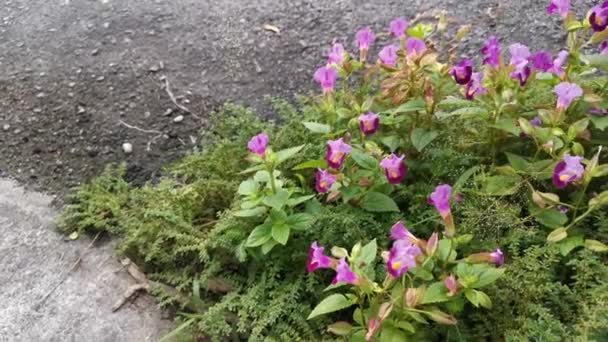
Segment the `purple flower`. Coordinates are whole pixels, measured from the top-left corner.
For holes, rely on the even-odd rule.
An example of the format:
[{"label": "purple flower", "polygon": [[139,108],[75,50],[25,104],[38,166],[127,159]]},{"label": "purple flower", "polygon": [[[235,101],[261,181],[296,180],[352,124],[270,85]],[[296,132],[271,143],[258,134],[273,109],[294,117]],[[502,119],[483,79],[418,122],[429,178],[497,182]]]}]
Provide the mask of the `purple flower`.
[{"label": "purple flower", "polygon": [[356,33],[356,38],[359,50],[368,50],[375,40],[375,35],[373,31],[368,27],[365,27],[361,29]]},{"label": "purple flower", "polygon": [[563,50],[558,53],[558,57],[553,61],[553,66],[550,71],[554,73],[559,76],[560,76],[564,75],[563,66],[566,62],[568,58],[569,54],[568,52]]},{"label": "purple flower", "polygon": [[408,230],[402,222],[403,221],[399,221],[393,225],[391,229],[391,236],[390,234],[391,239],[396,240],[407,240],[411,243],[413,244],[417,244],[419,243],[419,239]]},{"label": "purple flower", "polygon": [[319,268],[330,268],[332,264],[333,260],[329,257],[324,254],[324,247],[318,245],[317,241],[314,241],[311,245],[309,250],[309,254],[307,264],[307,269],[309,273],[314,271]]},{"label": "purple flower", "polygon": [[433,205],[434,205],[437,210],[444,219],[451,215],[450,202],[452,187],[446,183],[441,185],[437,186],[428,199],[428,202]]},{"label": "purple flower", "polygon": [[314,75],[314,78],[319,84],[322,88],[324,93],[329,93],[333,91],[336,81],[338,78],[338,72],[333,68],[329,66],[325,66],[318,69],[317,70]]},{"label": "purple flower", "polygon": [[462,60],[451,68],[450,73],[454,78],[457,83],[462,85],[466,85],[471,79],[473,71],[473,62],[469,59]]},{"label": "purple flower", "polygon": [[416,59],[422,56],[422,55],[426,50],[427,48],[425,43],[422,39],[414,38],[411,37],[407,39],[406,44],[407,55],[408,59]]},{"label": "purple flower", "polygon": [[591,13],[589,17],[589,22],[592,28],[596,32],[601,32],[605,30],[608,25],[608,1],[603,1],[605,2],[601,5],[596,6],[591,9]]},{"label": "purple flower", "polygon": [[575,99],[583,95],[583,90],[577,84],[573,83],[565,82],[561,82],[555,87],[554,91],[558,98],[557,101],[557,108],[564,110],[568,108]]},{"label": "purple flower", "polygon": [[342,283],[340,282],[356,285],[358,278],[356,274],[350,269],[349,265],[346,261],[345,258],[341,258],[338,263],[336,270],[336,274],[332,282],[332,284]]},{"label": "purple flower", "polygon": [[326,160],[329,166],[335,169],[341,168],[345,158],[347,154],[351,152],[352,148],[349,144],[344,143],[342,138],[336,140],[328,140],[327,147]]},{"label": "purple flower", "polygon": [[532,55],[529,59],[534,69],[540,71],[547,72],[552,69],[554,65],[551,54],[546,51],[539,51]]},{"label": "purple flower", "polygon": [[600,54],[604,54],[608,55],[608,41],[605,41],[601,43],[599,49],[600,47]]},{"label": "purple flower", "polygon": [[552,0],[547,8],[547,13],[550,14],[558,13],[565,19],[568,15],[568,13],[570,9],[570,0]]},{"label": "purple flower", "polygon": [[315,187],[318,192],[321,193],[326,193],[332,186],[336,181],[336,177],[327,170],[318,169],[316,175],[316,183]]},{"label": "purple flower", "polygon": [[398,49],[395,45],[391,44],[386,46],[381,50],[379,54],[379,58],[382,63],[393,67],[396,65],[398,57],[397,53]]},{"label": "purple flower", "polygon": [[360,128],[363,134],[367,136],[368,135],[374,134],[377,130],[379,126],[379,118],[378,114],[372,112],[368,112],[367,114],[359,116],[358,120],[360,124]]},{"label": "purple flower", "polygon": [[398,18],[390,22],[390,34],[395,37],[399,38],[403,38],[405,37],[405,33],[409,25],[408,21],[407,21],[403,18]]},{"label": "purple flower", "polygon": [[501,53],[501,48],[497,38],[495,36],[491,36],[486,42],[484,46],[481,51],[486,57],[483,61],[483,64],[487,64],[497,69],[500,65]]},{"label": "purple flower", "polygon": [[345,56],[345,51],[343,45],[340,43],[335,43],[330,50],[328,56],[328,64],[332,65],[333,64],[340,65],[343,63]]},{"label": "purple flower", "polygon": [[453,296],[457,293],[458,289],[458,284],[454,275],[450,275],[444,279],[444,284],[448,290],[448,296]]},{"label": "purple flower", "polygon": [[515,43],[509,47],[509,51],[511,55],[510,64],[514,66],[515,70],[511,74],[511,78],[515,78],[519,80],[521,86],[525,85],[531,73],[530,67],[528,66],[530,55],[531,55],[528,47],[519,43]]},{"label": "purple flower", "polygon": [[401,276],[411,268],[416,267],[416,257],[422,253],[419,247],[413,244],[408,240],[396,240],[393,245],[390,251],[387,263],[387,269],[390,275],[396,278]]},{"label": "purple flower", "polygon": [[248,143],[248,149],[253,153],[263,156],[265,155],[269,140],[269,139],[268,135],[264,133],[261,133],[257,135],[253,137],[252,137]]},{"label": "purple flower", "polygon": [[504,263],[504,255],[501,249],[496,249],[496,250],[490,253],[491,261],[493,263],[497,266],[502,266]]},{"label": "purple flower", "polygon": [[563,214],[567,214],[569,212],[570,208],[564,205],[557,205],[557,208],[559,212]]},{"label": "purple flower", "polygon": [[405,156],[403,155],[399,157],[393,153],[392,153],[390,157],[386,157],[380,162],[380,166],[384,169],[387,179],[390,184],[399,184],[403,180],[406,175],[407,171],[407,167],[403,160],[404,160]]},{"label": "purple flower", "polygon": [[536,127],[541,127],[542,125],[542,121],[540,117],[539,116],[535,116],[530,122],[531,126]]},{"label": "purple flower", "polygon": [[555,187],[559,189],[562,189],[566,187],[571,183],[582,178],[584,171],[584,167],[581,163],[583,158],[578,156],[571,156],[568,154],[566,154],[563,159],[556,166],[554,170],[552,180]]},{"label": "purple flower", "polygon": [[466,85],[465,92],[465,96],[468,100],[472,100],[478,95],[486,94],[487,91],[485,87],[484,88],[482,83],[483,79],[483,73],[473,73],[470,82]]},{"label": "purple flower", "polygon": [[597,107],[593,107],[588,110],[588,113],[592,115],[603,116],[608,115],[608,110]]}]

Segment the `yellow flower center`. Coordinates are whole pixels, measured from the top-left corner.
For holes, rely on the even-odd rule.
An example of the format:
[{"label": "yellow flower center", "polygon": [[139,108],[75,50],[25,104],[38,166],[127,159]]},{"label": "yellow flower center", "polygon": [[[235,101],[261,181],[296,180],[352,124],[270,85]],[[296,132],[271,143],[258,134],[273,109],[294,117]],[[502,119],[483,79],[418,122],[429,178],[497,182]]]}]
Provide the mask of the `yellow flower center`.
[{"label": "yellow flower center", "polygon": [[373,130],[373,126],[371,121],[366,121],[365,123],[364,121],[364,126],[366,129],[367,130]]},{"label": "yellow flower center", "polygon": [[398,178],[398,174],[397,172],[393,170],[393,171],[390,172],[391,177],[394,178]]},{"label": "yellow flower center", "polygon": [[399,262],[394,262],[392,265],[392,269],[395,270],[399,269],[401,267],[401,263]]},{"label": "yellow flower center", "polygon": [[570,177],[571,176],[567,174],[563,174],[559,176],[559,179],[562,181],[567,181]]},{"label": "yellow flower center", "polygon": [[332,157],[332,162],[334,163],[338,163],[344,154],[343,152],[336,152],[334,155],[333,159]]},{"label": "yellow flower center", "polygon": [[320,186],[321,188],[325,188],[327,186],[327,182],[325,181],[321,181]]}]

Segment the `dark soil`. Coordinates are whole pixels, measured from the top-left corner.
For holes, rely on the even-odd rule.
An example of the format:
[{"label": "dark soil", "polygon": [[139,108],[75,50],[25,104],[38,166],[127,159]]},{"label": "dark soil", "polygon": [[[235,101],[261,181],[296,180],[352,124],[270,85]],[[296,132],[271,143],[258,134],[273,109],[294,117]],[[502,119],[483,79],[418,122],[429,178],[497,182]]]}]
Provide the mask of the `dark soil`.
[{"label": "dark soil", "polygon": [[[263,115],[271,114],[266,96],[279,96],[293,99],[294,93],[306,93],[313,88],[311,77],[315,67],[322,63],[323,51],[333,39],[345,40],[352,47],[352,34],[363,25],[371,25],[378,31],[384,29],[392,18],[399,16],[411,18],[420,13],[430,15],[440,8],[448,10],[455,24],[473,23],[474,29],[463,49],[463,54],[475,57],[484,39],[492,33],[502,37],[505,44],[519,41],[538,48],[557,50],[565,39],[559,30],[560,20],[544,13],[548,1],[532,0],[513,1],[453,0],[372,1],[326,0],[261,1],[223,0],[3,0],[0,9],[0,169],[6,174],[45,190],[60,193],[98,173],[107,163],[127,160],[131,179],[142,181],[157,175],[161,166],[177,158],[193,148],[211,110],[227,100],[253,106]],[[163,78],[167,79],[180,104],[188,108],[194,115],[180,110],[171,101],[163,86]],[[573,1],[580,17],[594,1]],[[121,146],[126,142],[133,144],[133,153],[125,154]],[[266,24],[276,25],[281,31],[277,33],[262,28]],[[184,115],[183,122],[173,122],[178,115]],[[147,132],[125,126],[121,121]]]}]

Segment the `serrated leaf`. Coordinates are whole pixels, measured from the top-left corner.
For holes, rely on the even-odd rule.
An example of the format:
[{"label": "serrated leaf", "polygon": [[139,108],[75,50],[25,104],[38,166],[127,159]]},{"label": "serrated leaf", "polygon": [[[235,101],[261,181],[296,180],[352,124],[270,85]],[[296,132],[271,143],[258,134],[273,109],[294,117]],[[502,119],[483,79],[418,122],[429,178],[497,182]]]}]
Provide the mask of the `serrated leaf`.
[{"label": "serrated leaf", "polygon": [[305,145],[302,145],[290,148],[279,151],[276,153],[277,157],[277,160],[275,165],[278,165],[287,160],[293,157],[305,147]]},{"label": "serrated leaf", "polygon": [[389,148],[390,152],[394,152],[398,148],[400,144],[400,140],[398,136],[392,135],[390,136],[386,136],[381,138],[381,142],[387,147]]},{"label": "serrated leaf", "polygon": [[560,252],[563,256],[567,256],[570,252],[576,248],[584,245],[584,240],[583,236],[579,235],[577,236],[572,236],[565,239],[557,243],[557,247],[558,247]]},{"label": "serrated leaf", "polygon": [[482,187],[483,194],[490,196],[502,196],[515,194],[519,188],[521,180],[520,176],[516,174],[512,174],[508,175],[501,175],[486,177],[483,180],[483,189]]},{"label": "serrated leaf", "polygon": [[362,199],[361,206],[364,210],[372,212],[392,212],[390,211],[398,212],[399,210],[397,205],[391,198],[384,194],[377,192],[368,192]]},{"label": "serrated leaf", "polygon": [[448,301],[451,299],[447,294],[448,291],[443,282],[435,282],[428,287],[424,293],[424,296],[420,304],[426,304],[443,302]]},{"label": "serrated leaf", "polygon": [[294,171],[313,168],[315,169],[319,168],[322,169],[326,169],[328,166],[327,161],[324,159],[320,159],[318,160],[310,160],[299,164],[292,168]]},{"label": "serrated leaf", "polygon": [[513,135],[514,136],[519,136],[521,132],[521,130],[517,123],[517,121],[511,118],[501,118],[496,124],[491,127],[493,127],[509,133]]},{"label": "serrated leaf", "polygon": [[290,207],[294,207],[307,201],[316,196],[314,195],[307,195],[305,196],[301,196],[293,198],[291,198],[287,201],[287,205]]},{"label": "serrated leaf", "polygon": [[250,234],[247,240],[246,245],[248,247],[257,247],[262,245],[268,241],[272,238],[271,231],[271,227],[272,227],[270,223],[265,223],[256,227]]},{"label": "serrated leaf", "polygon": [[545,226],[551,228],[556,228],[564,225],[568,221],[568,217],[565,214],[554,208],[541,209],[539,208],[533,208],[531,211],[532,216],[540,223]]},{"label": "serrated leaf", "polygon": [[285,190],[280,190],[275,193],[275,194],[268,196],[265,197],[262,202],[266,205],[272,208],[277,210],[281,210],[287,203],[288,200],[290,196],[289,192]]},{"label": "serrated leaf", "polygon": [[426,104],[424,100],[420,99],[413,99],[387,112],[392,113],[404,113],[420,111],[425,110],[426,106]]},{"label": "serrated leaf", "polygon": [[436,138],[439,136],[439,132],[435,131],[430,131],[423,128],[415,128],[411,134],[411,141],[414,147],[420,152],[429,144]]},{"label": "serrated leaf", "polygon": [[505,154],[510,164],[516,171],[525,172],[528,170],[529,166],[529,162],[522,157],[514,154],[513,153],[505,152]]},{"label": "serrated leaf", "polygon": [[356,150],[352,150],[351,157],[355,163],[363,168],[370,170],[373,170],[378,168],[378,162],[375,158],[371,156]]},{"label": "serrated leaf", "polygon": [[261,250],[264,255],[268,254],[278,243],[273,239],[271,239],[265,243],[261,246]]},{"label": "serrated leaf", "polygon": [[376,257],[377,251],[377,243],[376,239],[371,240],[369,243],[362,247],[360,253],[356,259],[356,263],[361,263],[365,265],[367,265],[372,264]]},{"label": "serrated leaf", "polygon": [[444,113],[437,113],[436,115],[440,120],[451,117],[458,116],[465,118],[471,118],[476,119],[474,118],[482,119],[486,118],[489,113],[486,108],[480,107],[466,107],[464,108],[460,108],[448,113],[442,112]]},{"label": "serrated leaf", "polygon": [[485,268],[478,273],[478,278],[476,282],[471,286],[474,288],[481,288],[489,285],[493,283],[498,279],[503,276],[506,270],[505,268],[496,268],[484,265]]},{"label": "serrated leaf", "polygon": [[289,236],[290,230],[290,226],[285,223],[278,223],[272,225],[271,235],[274,240],[283,245],[287,243]]},{"label": "serrated leaf", "polygon": [[327,134],[331,132],[331,127],[328,125],[320,123],[312,122],[303,122],[303,125],[310,131],[314,133]]},{"label": "serrated leaf", "polygon": [[303,213],[297,213],[299,214],[294,214],[287,217],[286,224],[291,228],[297,230],[305,230],[311,227],[315,221],[315,217],[309,214]]},{"label": "serrated leaf", "polygon": [[332,294],[319,303],[313,310],[307,318],[307,319],[311,319],[318,316],[337,311],[347,308],[356,304],[341,294]]}]

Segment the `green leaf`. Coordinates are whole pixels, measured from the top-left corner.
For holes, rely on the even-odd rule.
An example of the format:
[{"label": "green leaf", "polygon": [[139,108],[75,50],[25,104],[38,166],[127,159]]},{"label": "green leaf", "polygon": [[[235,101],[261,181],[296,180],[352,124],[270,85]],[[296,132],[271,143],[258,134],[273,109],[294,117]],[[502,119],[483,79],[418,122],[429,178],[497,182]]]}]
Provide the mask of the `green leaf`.
[{"label": "green leaf", "polygon": [[294,207],[307,201],[316,196],[314,195],[305,195],[307,196],[303,196],[292,198],[291,198],[287,201],[287,205],[290,207]]},{"label": "green leaf", "polygon": [[463,293],[465,293],[465,297],[476,307],[482,306],[483,307],[487,308],[491,308],[492,304],[491,300],[484,292],[475,290],[473,289],[468,289]]},{"label": "green leaf", "polygon": [[529,162],[522,157],[514,154],[513,153],[505,152],[505,153],[510,164],[516,171],[525,172],[528,170],[529,166]]},{"label": "green leaf", "polygon": [[428,287],[424,293],[424,296],[420,304],[425,304],[442,302],[449,301],[451,298],[447,294],[448,291],[443,282],[435,282]]},{"label": "green leaf", "polygon": [[370,170],[373,170],[378,168],[378,161],[373,157],[369,155],[356,150],[353,150],[351,154],[351,158],[355,161],[355,163],[363,168]]},{"label": "green leaf", "polygon": [[287,203],[288,200],[290,196],[289,192],[285,190],[280,190],[275,193],[276,194],[270,196],[266,196],[263,200],[263,204],[267,205],[268,206],[277,210],[281,210]]},{"label": "green leaf", "polygon": [[309,130],[314,133],[327,134],[331,132],[331,128],[329,125],[313,122],[303,122],[303,125]]},{"label": "green leaf", "polygon": [[391,325],[385,324],[382,328],[380,335],[380,342],[403,342],[408,340],[408,337],[406,333],[400,329]]},{"label": "green leaf", "polygon": [[386,136],[381,138],[381,142],[387,147],[389,148],[390,152],[394,152],[398,148],[400,144],[400,140],[398,136],[392,135],[390,136]]},{"label": "green leaf", "polygon": [[493,283],[498,279],[503,276],[506,270],[505,268],[496,268],[486,265],[478,265],[484,267],[478,274],[478,280],[470,287],[477,288],[481,288],[489,285]]},{"label": "green leaf", "polygon": [[293,157],[304,148],[305,145],[301,145],[295,147],[282,150],[277,152],[277,160],[275,164],[275,166],[280,164],[285,161]]},{"label": "green leaf", "polygon": [[186,329],[196,321],[196,319],[194,318],[190,318],[176,328],[174,329],[166,335],[162,337],[159,341],[159,342],[172,341],[178,336],[180,335],[182,331]]},{"label": "green leaf", "polygon": [[458,116],[465,118],[477,118],[482,119],[487,117],[488,113],[487,109],[480,107],[466,107],[464,108],[460,108],[454,111],[447,113],[436,113],[437,118],[441,120],[449,117]]},{"label": "green leaf", "polygon": [[566,228],[562,227],[561,227],[552,231],[547,237],[547,241],[550,242],[556,242],[560,241],[564,239],[568,236]]},{"label": "green leaf", "polygon": [[480,168],[480,166],[473,166],[460,175],[460,176],[454,184],[452,193],[456,193],[460,192],[463,187],[473,174],[477,172]]},{"label": "green leaf", "polygon": [[261,250],[264,255],[268,254],[278,243],[275,240],[271,239],[265,243],[261,246]]},{"label": "green leaf", "polygon": [[511,118],[501,118],[496,124],[491,127],[493,127],[509,133],[513,135],[514,136],[519,136],[521,132],[521,130],[518,125],[516,120]]},{"label": "green leaf", "polygon": [[596,115],[591,115],[590,118],[591,121],[598,130],[604,131],[608,126],[608,115],[602,115],[604,116]]},{"label": "green leaf", "polygon": [[339,321],[328,326],[327,328],[328,332],[332,333],[339,336],[344,336],[350,334],[353,329],[353,327],[350,323],[343,321]]},{"label": "green leaf", "polygon": [[315,217],[309,214],[303,213],[297,213],[299,214],[294,214],[287,217],[286,223],[291,229],[298,230],[305,230],[311,227],[315,221]]},{"label": "green leaf", "polygon": [[434,131],[430,131],[423,128],[415,128],[411,134],[411,141],[415,148],[420,152],[438,136],[440,132]]},{"label": "green leaf", "polygon": [[254,208],[242,210],[237,211],[233,212],[233,215],[239,217],[254,217],[259,216],[265,213],[267,208],[263,207],[254,207]]},{"label": "green leaf", "polygon": [[509,175],[501,175],[486,177],[482,179],[483,183],[482,182],[483,186],[482,190],[485,195],[492,196],[500,196],[511,195],[516,193],[520,185],[521,177],[516,174],[511,174]]},{"label": "green leaf", "polygon": [[[440,260],[446,261],[450,261],[450,262],[455,260],[457,256],[457,252],[455,250],[455,245],[453,249],[451,245],[452,242],[450,240],[446,239],[441,239],[438,244],[437,251],[437,255]],[[451,249],[451,254],[450,252]],[[448,255],[449,252],[449,257]]]},{"label": "green leaf", "polygon": [[573,140],[588,127],[589,123],[589,119],[588,118],[584,118],[582,119],[577,121],[571,124],[568,129],[568,134],[567,132],[568,139]]},{"label": "green leaf", "polygon": [[606,70],[608,70],[608,55],[600,54],[594,54],[592,55],[588,55],[582,56],[582,59],[588,63],[589,65],[597,67]]},{"label": "green leaf", "polygon": [[365,265],[369,265],[372,264],[376,257],[377,251],[377,243],[376,239],[373,239],[373,240],[364,246],[363,246],[359,255],[356,259],[356,263],[361,263]]},{"label": "green leaf", "polygon": [[241,174],[245,174],[250,173],[256,171],[262,170],[264,167],[264,165],[263,164],[259,164],[248,168],[238,173]]},{"label": "green leaf", "polygon": [[274,240],[283,245],[287,243],[289,237],[290,229],[289,225],[285,223],[278,223],[272,225],[272,229],[271,233]]},{"label": "green leaf", "polygon": [[585,248],[597,252],[608,252],[608,246],[605,244],[601,242],[596,240],[586,239],[584,243]]},{"label": "green leaf", "polygon": [[537,221],[543,225],[550,228],[555,228],[563,226],[568,220],[568,217],[555,208],[550,208],[542,209],[535,207],[531,209],[531,215],[534,216]]},{"label": "green leaf", "polygon": [[250,180],[243,181],[239,186],[238,193],[242,195],[250,195],[255,193],[258,189],[258,183],[253,180],[254,179],[248,179]]},{"label": "green leaf", "polygon": [[438,103],[438,107],[442,108],[457,107],[470,107],[472,101],[464,99],[450,96],[443,100]]},{"label": "green leaf", "polygon": [[405,113],[412,112],[421,111],[425,110],[426,106],[425,100],[421,99],[413,99],[401,105],[396,108],[389,111],[391,113]]},{"label": "green leaf", "polygon": [[362,199],[361,206],[364,210],[372,212],[388,212],[392,211],[397,212],[400,210],[396,204],[391,198],[384,194],[377,192],[368,192]]},{"label": "green leaf", "polygon": [[318,168],[325,169],[328,167],[327,162],[325,159],[320,159],[316,160],[312,160],[301,163],[292,168],[294,171],[313,168],[316,169]]},{"label": "green leaf", "polygon": [[333,312],[347,308],[355,304],[355,303],[347,298],[341,294],[332,294],[319,303],[313,310],[307,318],[307,319],[311,319],[318,316]]},{"label": "green leaf", "polygon": [[564,256],[567,256],[570,252],[576,248],[584,245],[584,240],[583,236],[579,235],[577,236],[572,236],[565,239],[561,241],[556,244],[559,249],[560,253]]},{"label": "green leaf", "polygon": [[371,109],[374,102],[374,98],[372,97],[368,98],[367,98],[361,106],[361,112],[367,112]]},{"label": "green leaf", "polygon": [[433,32],[433,25],[424,23],[418,23],[417,25],[410,27],[406,30],[407,34],[407,36],[422,39],[429,35]]},{"label": "green leaf", "polygon": [[247,240],[246,245],[248,247],[257,247],[262,245],[268,241],[272,238],[271,232],[272,226],[269,222],[266,222],[254,228],[254,229],[250,234]]}]

